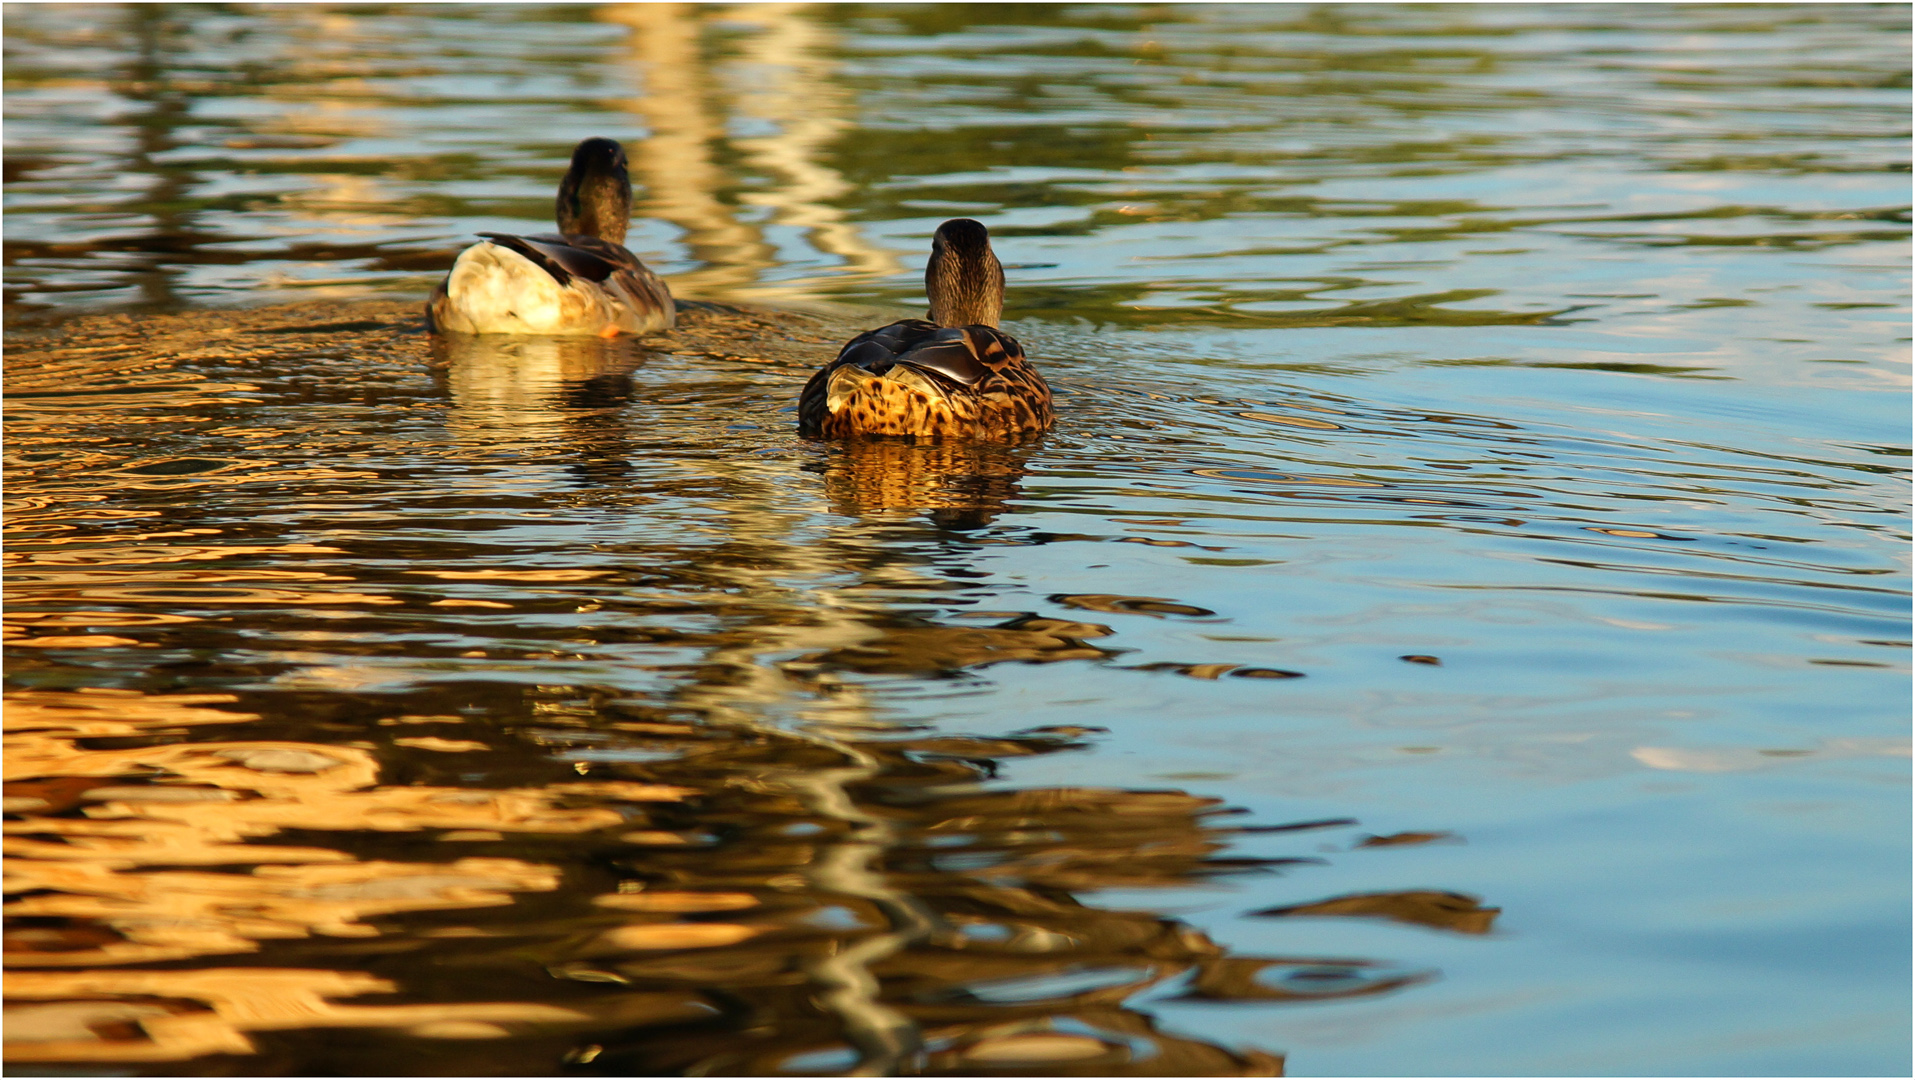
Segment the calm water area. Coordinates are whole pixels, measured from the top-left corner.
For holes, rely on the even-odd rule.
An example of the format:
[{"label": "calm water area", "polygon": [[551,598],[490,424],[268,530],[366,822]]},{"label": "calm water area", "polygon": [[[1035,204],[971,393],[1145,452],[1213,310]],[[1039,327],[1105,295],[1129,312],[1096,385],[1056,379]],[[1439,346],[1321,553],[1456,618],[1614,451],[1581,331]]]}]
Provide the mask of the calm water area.
[{"label": "calm water area", "polygon": [[[1909,8],[1905,5],[5,6],[7,1061],[15,1075],[1509,1075],[1906,1075],[1910,1069]],[[1022,445],[798,439],[796,391],[853,331],[919,313],[930,231],[951,216],[984,220],[1008,271],[1006,323],[1057,390],[1056,430]],[[596,134],[627,145],[640,215],[628,242],[686,302],[677,331],[636,340],[430,339],[419,305],[475,231],[544,231],[571,145]]]}]

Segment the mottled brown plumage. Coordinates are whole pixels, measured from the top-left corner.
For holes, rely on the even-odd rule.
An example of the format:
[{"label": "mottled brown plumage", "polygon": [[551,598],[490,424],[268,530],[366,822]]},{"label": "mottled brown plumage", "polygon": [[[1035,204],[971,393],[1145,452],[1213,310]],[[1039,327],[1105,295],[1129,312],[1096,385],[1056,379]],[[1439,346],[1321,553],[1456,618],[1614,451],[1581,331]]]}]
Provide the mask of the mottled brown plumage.
[{"label": "mottled brown plumage", "polygon": [[844,346],[835,360],[813,375],[801,393],[799,415],[800,434],[833,438],[867,435],[896,435],[991,439],[1013,438],[1046,430],[1053,420],[1050,388],[1026,359],[1017,340],[997,329],[1002,309],[1003,269],[991,249],[986,227],[970,219],[954,219],[938,227],[926,273],[926,290],[931,303],[930,320],[907,319],[859,335]]},{"label": "mottled brown plumage", "polygon": [[560,233],[525,236],[481,232],[487,240],[464,251],[426,305],[429,322],[436,331],[477,334],[504,333],[610,337],[622,332],[638,334],[672,327],[676,308],[667,286],[622,244],[628,227],[631,189],[624,150],[613,140],[592,137],[577,145],[554,208]]}]

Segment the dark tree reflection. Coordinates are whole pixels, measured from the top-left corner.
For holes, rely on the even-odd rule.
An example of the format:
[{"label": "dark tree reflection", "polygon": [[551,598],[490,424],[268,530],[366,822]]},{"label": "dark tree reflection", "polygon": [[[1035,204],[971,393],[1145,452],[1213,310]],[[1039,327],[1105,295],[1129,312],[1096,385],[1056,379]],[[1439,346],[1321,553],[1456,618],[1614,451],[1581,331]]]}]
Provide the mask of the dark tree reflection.
[{"label": "dark tree reflection", "polygon": [[1047,729],[990,738],[896,734],[854,739],[762,732],[749,741],[722,740],[659,765],[618,766],[617,776],[697,788],[707,799],[612,858],[625,897],[750,894],[759,906],[695,917],[751,930],[738,944],[667,952],[621,949],[618,929],[578,939],[548,966],[557,977],[642,991],[697,994],[715,1010],[705,1022],[640,1029],[601,1045],[581,1068],[613,1074],[924,1073],[938,1075],[1276,1075],[1282,1057],[1255,1049],[1234,1049],[1160,1030],[1138,998],[1180,987],[1186,1000],[1217,1002],[1318,1001],[1388,992],[1426,977],[1361,959],[1233,956],[1201,931],[1155,912],[1089,907],[1078,895],[1091,890],[1184,886],[1225,875],[1270,872],[1296,860],[1231,856],[1236,814],[1218,800],[1178,790],[1000,787],[986,783],[1008,759],[1083,749],[1086,729]]}]

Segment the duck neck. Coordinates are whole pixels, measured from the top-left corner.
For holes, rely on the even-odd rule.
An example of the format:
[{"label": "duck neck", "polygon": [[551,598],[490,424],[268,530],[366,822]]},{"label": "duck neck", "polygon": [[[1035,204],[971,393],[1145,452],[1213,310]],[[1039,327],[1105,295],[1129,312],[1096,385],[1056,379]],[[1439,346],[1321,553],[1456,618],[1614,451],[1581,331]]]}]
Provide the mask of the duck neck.
[{"label": "duck neck", "polygon": [[930,321],[944,327],[979,325],[998,327],[1002,316],[1004,277],[1002,266],[987,244],[980,249],[965,250],[942,244],[936,246],[926,269],[926,290],[930,303]]},{"label": "duck neck", "polygon": [[559,190],[556,208],[557,223],[561,233],[590,235],[617,244],[623,244],[628,228],[632,191],[623,151],[609,140],[593,139],[580,144]]}]

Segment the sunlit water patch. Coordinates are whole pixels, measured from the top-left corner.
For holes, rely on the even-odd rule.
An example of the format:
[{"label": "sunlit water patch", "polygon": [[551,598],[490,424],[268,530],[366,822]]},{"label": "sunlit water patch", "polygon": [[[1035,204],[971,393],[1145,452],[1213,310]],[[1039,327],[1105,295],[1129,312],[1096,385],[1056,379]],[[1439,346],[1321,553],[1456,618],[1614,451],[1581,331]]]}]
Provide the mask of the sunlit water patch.
[{"label": "sunlit water patch", "polygon": [[[8,1053],[13,1071],[672,1074],[1877,1073],[1908,1070],[1907,11],[1872,7],[675,8],[9,8],[7,12]],[[959,213],[988,221],[1010,274],[1009,322],[1058,391],[1057,430],[1023,446],[797,440],[792,399],[806,374],[856,328],[913,311],[930,228]],[[627,142],[645,216],[631,242],[689,302],[676,332],[635,341],[431,341],[416,305],[472,231],[541,229],[570,143],[598,133]]]}]

